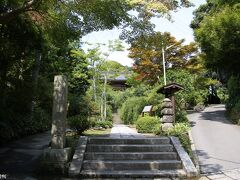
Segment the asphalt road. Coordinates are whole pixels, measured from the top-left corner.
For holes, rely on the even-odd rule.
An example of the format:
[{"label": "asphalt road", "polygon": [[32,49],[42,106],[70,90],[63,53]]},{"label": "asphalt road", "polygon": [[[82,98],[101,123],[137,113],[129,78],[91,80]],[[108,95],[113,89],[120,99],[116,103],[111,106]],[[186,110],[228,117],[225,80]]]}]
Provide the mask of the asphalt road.
[{"label": "asphalt road", "polygon": [[213,105],[200,112],[189,112],[188,117],[192,125],[192,135],[196,149],[197,154],[199,159],[201,173],[209,173],[228,170],[240,168],[240,126],[234,125],[226,119],[225,114],[225,105]]},{"label": "asphalt road", "polygon": [[49,131],[47,132],[38,134],[19,139],[19,140],[11,142],[1,146],[0,149],[0,175],[4,177],[4,178],[0,178],[1,179],[5,179],[5,176],[7,177],[6,179],[29,179],[35,176],[35,174],[40,162],[40,158],[44,148],[47,148],[50,141],[50,133]]}]

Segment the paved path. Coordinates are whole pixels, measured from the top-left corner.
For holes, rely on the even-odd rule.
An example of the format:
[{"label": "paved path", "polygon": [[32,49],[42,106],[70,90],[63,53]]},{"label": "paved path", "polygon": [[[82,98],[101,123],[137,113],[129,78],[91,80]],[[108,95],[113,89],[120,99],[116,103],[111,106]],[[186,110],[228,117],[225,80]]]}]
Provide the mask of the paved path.
[{"label": "paved path", "polygon": [[234,125],[226,119],[224,115],[225,111],[225,105],[215,105],[206,108],[203,112],[196,113],[198,112],[188,114],[188,117],[191,122],[192,126],[192,134],[197,153],[199,160],[201,172],[207,174],[212,173],[219,174],[223,174],[229,170],[233,170],[232,174],[233,173],[237,174],[235,179],[240,179],[240,171],[237,170],[240,168],[240,126]]},{"label": "paved path", "polygon": [[123,123],[118,113],[113,113],[113,124],[123,124]]},{"label": "paved path", "polygon": [[113,129],[112,127],[110,137],[117,138],[137,138],[135,137],[139,138],[139,137],[143,138],[144,136],[141,134],[137,133],[137,131],[133,129],[128,127],[128,126],[121,124],[114,124]]},{"label": "paved path", "polygon": [[26,137],[16,141],[12,142],[0,147],[0,175],[7,175],[7,179],[27,179],[28,177],[32,177],[33,174],[39,163],[39,159],[43,151],[43,149],[47,147],[50,141],[50,132],[44,132],[46,133],[42,133],[35,135]]},{"label": "paved path", "polygon": [[210,173],[203,177],[198,180],[240,180],[240,169],[232,169],[234,170],[229,170],[216,172],[214,173]]},{"label": "paved path", "polygon": [[141,134],[137,133],[136,129],[130,128],[126,125],[123,124],[121,119],[119,115],[116,113],[114,113],[113,116],[113,129],[112,127],[110,137],[117,138],[129,138],[142,137],[140,138],[145,137]]}]

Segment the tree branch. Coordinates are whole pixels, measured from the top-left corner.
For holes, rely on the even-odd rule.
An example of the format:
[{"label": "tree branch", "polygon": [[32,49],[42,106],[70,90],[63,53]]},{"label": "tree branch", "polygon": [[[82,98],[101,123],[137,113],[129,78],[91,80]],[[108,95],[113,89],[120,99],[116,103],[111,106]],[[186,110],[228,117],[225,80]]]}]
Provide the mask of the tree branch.
[{"label": "tree branch", "polygon": [[38,3],[42,0],[26,0],[21,7],[14,9],[8,11],[0,14],[0,24],[6,24],[13,18],[17,16],[22,13],[29,11],[35,11],[31,8],[36,4]]}]

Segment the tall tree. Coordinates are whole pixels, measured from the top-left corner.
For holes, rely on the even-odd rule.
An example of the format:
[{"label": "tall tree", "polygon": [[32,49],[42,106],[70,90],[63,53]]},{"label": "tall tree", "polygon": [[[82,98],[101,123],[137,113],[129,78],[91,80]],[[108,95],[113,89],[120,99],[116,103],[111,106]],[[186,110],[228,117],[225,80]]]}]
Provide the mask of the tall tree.
[{"label": "tall tree", "polygon": [[[238,67],[240,66],[240,50],[239,52],[240,44],[240,35],[239,31],[240,27],[240,10],[239,6],[238,1],[225,1],[227,2],[217,1],[213,2],[209,1],[206,6],[210,6],[209,4],[211,3],[212,8],[209,15],[205,14],[201,19],[202,19],[198,24],[198,26],[194,26],[195,30],[195,35],[196,39],[200,44],[202,50],[205,54],[205,63],[207,67],[214,71],[218,73],[218,74],[222,80],[227,79],[232,75],[240,75]],[[194,24],[200,17],[199,11],[196,11],[195,16],[193,23]]]},{"label": "tall tree", "polygon": [[239,89],[239,82],[240,72],[238,67],[240,67],[240,2],[239,0],[229,0],[225,1],[217,0],[208,0],[206,4],[201,7],[209,7],[206,9],[200,7],[195,13],[194,21],[193,19],[192,24],[192,28],[194,28],[194,32],[196,40],[199,43],[202,50],[205,54],[203,59],[205,64],[207,68],[216,73],[223,84],[224,83],[228,87],[229,97],[226,103],[227,111],[230,116],[230,118],[236,122],[240,119],[239,109],[240,100]]},{"label": "tall tree", "polygon": [[[135,11],[138,15],[143,14],[151,13],[151,16],[165,14],[170,10],[174,10],[181,6],[186,6],[189,2],[185,0],[179,1],[152,1],[150,4],[148,0],[133,1],[127,0],[107,0],[109,1],[97,0],[60,1],[52,0],[2,0],[0,3],[0,52],[1,56],[0,63],[0,119],[4,119],[0,124],[0,136],[4,139],[18,136],[23,134],[34,133],[47,127],[44,121],[48,122],[51,109],[51,83],[52,79],[55,74],[65,74],[72,79],[71,84],[71,91],[79,95],[81,91],[83,95],[88,86],[86,79],[88,78],[86,64],[85,62],[86,58],[72,57],[72,50],[79,49],[76,44],[72,47],[72,43],[79,40],[84,35],[93,31],[109,29],[116,27],[129,27],[137,22],[137,16],[131,14],[130,11]],[[83,88],[77,88],[76,78],[81,81]],[[36,119],[32,121],[29,115]],[[141,23],[136,24],[140,27]]]},{"label": "tall tree", "polygon": [[177,41],[171,34],[166,32],[162,33],[158,32],[156,33],[139,38],[131,44],[129,57],[134,58],[134,71],[140,74],[136,77],[139,79],[146,80],[147,82],[154,83],[160,80],[160,76],[162,76],[162,71],[163,67],[162,60],[163,56],[162,55],[162,49],[166,50],[165,51],[166,66],[170,68],[175,68],[184,67],[190,59],[198,53],[198,49],[195,43],[191,43],[188,45],[184,45],[184,40]]}]

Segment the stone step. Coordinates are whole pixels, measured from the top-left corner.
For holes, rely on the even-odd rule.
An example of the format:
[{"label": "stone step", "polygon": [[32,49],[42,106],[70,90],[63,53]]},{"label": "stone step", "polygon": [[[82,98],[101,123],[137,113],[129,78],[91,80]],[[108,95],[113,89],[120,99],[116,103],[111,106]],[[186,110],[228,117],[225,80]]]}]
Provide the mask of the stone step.
[{"label": "stone step", "polygon": [[88,170],[83,170],[80,175],[81,179],[86,178],[102,178],[106,180],[106,178],[124,178],[124,180],[127,178],[139,178],[143,179],[154,178],[177,178],[186,178],[186,174],[184,170],[180,170],[180,169],[178,170],[154,170],[148,171],[142,170],[130,171],[132,170],[113,171],[108,171],[100,170],[102,171]]},{"label": "stone step", "polygon": [[85,153],[84,158],[87,160],[168,160],[177,160],[177,156],[176,152],[114,152],[95,152],[91,153],[87,152],[89,153]]},{"label": "stone step", "polygon": [[161,145],[125,145],[120,144],[118,145],[104,145],[88,144],[86,150],[86,152],[172,152],[173,150],[173,146],[169,144]]},{"label": "stone step", "polygon": [[111,161],[91,160],[84,160],[83,165],[83,170],[95,170],[93,171],[100,170],[146,170],[161,170],[172,169],[170,170],[177,169],[181,169],[182,167],[182,165],[180,161],[174,160],[134,160],[135,161],[129,160],[123,160]]},{"label": "stone step", "polygon": [[154,138],[153,137],[149,138],[112,138],[106,137],[104,138],[96,137],[94,138],[89,138],[88,140],[88,144],[153,144],[151,145],[160,144],[168,144],[170,143],[170,139],[168,137]]}]

